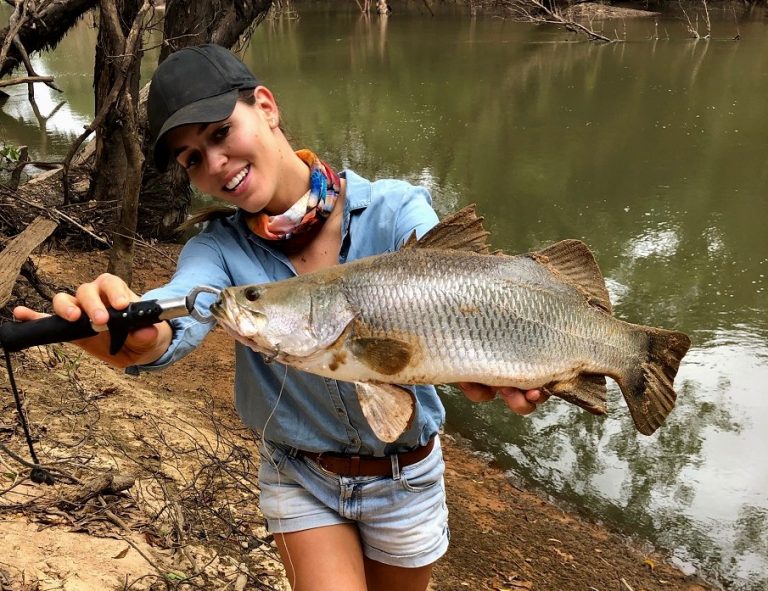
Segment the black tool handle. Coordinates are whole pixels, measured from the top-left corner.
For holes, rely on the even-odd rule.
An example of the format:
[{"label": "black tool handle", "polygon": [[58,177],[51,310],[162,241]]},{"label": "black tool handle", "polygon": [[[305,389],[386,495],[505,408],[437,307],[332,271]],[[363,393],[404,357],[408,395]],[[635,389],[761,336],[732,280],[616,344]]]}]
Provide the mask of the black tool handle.
[{"label": "black tool handle", "polygon": [[[0,325],[0,344],[7,352],[16,352],[30,347],[61,342],[67,342],[99,334],[92,327],[90,319],[83,314],[78,320],[71,322],[55,315],[40,319],[24,322],[10,322]],[[118,310],[108,307],[109,319],[107,325],[111,334],[110,353],[114,354],[121,349],[129,332],[159,322],[163,309],[155,299],[131,303],[125,310]]]},{"label": "black tool handle", "polygon": [[92,328],[89,318],[84,315],[74,322],[68,321],[61,317],[55,315],[44,318],[25,322],[10,322],[0,325],[0,343],[7,352],[15,352],[34,346],[75,340],[98,334]]}]

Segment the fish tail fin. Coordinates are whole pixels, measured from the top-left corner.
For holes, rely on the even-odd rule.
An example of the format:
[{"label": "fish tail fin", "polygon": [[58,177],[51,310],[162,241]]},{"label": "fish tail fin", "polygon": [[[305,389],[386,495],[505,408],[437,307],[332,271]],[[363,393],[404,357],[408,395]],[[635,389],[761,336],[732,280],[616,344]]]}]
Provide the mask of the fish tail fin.
[{"label": "fish tail fin", "polygon": [[648,327],[640,327],[647,337],[646,359],[640,365],[633,368],[618,378],[618,382],[638,431],[645,435],[652,435],[664,421],[675,405],[676,395],[672,385],[681,361],[691,344],[688,336],[680,332]]}]

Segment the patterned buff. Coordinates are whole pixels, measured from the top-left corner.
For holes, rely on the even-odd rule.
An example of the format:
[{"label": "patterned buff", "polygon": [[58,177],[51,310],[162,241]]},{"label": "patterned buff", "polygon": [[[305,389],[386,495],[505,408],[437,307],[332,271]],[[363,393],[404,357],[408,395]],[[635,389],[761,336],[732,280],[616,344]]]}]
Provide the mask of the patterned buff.
[{"label": "patterned buff", "polygon": [[268,240],[287,240],[293,236],[307,231],[326,219],[332,211],[338,198],[341,188],[339,175],[323,162],[310,150],[305,149],[296,151],[296,155],[310,167],[310,189],[289,209],[284,213],[274,216],[261,212],[250,214],[246,217],[249,228],[257,235]]}]

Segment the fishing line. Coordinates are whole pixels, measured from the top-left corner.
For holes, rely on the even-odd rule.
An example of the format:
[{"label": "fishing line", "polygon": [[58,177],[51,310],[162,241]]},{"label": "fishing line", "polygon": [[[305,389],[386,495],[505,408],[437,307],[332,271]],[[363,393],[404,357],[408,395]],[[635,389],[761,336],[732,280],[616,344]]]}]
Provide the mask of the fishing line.
[{"label": "fishing line", "polygon": [[[262,440],[266,439],[266,429],[276,410],[280,402],[286,384],[288,370],[288,366],[284,364],[285,370],[278,396],[262,428]],[[281,536],[285,549],[286,557],[293,575],[293,579],[291,582],[291,588],[295,591],[297,590],[297,583],[296,579],[297,575],[295,567],[293,563],[289,548],[285,538],[284,532],[281,531],[277,533]],[[277,475],[277,487],[280,488],[281,484],[281,476],[277,465],[273,459],[271,453],[266,453],[268,460],[275,470]],[[280,516],[281,509],[280,504],[280,493],[277,496],[278,529],[282,530],[282,520]],[[271,359],[266,363],[271,363]]]},{"label": "fishing line", "polygon": [[[47,470],[41,466],[35,451],[28,423],[24,412],[20,395],[18,391],[13,372],[11,357],[9,352],[4,346],[3,349],[8,376],[15,402],[16,408],[30,454],[34,466],[31,471],[30,477],[33,482],[38,483],[44,483],[48,485],[54,484],[55,480],[52,474]],[[28,465],[25,461],[21,463]]]}]

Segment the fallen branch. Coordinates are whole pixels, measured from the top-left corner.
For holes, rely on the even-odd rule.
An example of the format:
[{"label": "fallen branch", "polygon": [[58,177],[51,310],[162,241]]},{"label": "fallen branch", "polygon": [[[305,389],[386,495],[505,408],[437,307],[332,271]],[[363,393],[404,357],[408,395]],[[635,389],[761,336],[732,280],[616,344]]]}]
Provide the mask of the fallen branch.
[{"label": "fallen branch", "polygon": [[[31,77],[39,77],[33,67],[29,56],[18,35],[13,38],[13,45],[18,51],[27,71],[27,74]],[[28,95],[30,100],[34,102],[34,83],[28,83]],[[47,86],[58,92],[63,92],[52,82],[47,82],[43,81]]]},{"label": "fallen branch", "polygon": [[703,36],[699,31],[699,17],[698,12],[695,17],[695,24],[690,18],[681,1],[679,0],[679,6],[685,18],[685,25],[687,30],[695,40],[709,39],[711,35],[711,22],[709,14],[707,0],[702,0],[702,5],[703,3],[706,28],[706,32]]},{"label": "fallen branch", "polygon": [[50,206],[43,206],[19,197],[18,200],[32,207],[46,212],[49,216],[55,220],[64,221],[72,225],[106,246],[110,247],[111,245],[109,241],[97,235],[85,227],[74,219],[55,208]]},{"label": "fallen branch", "polygon": [[35,503],[41,505],[52,504],[63,510],[76,506],[84,505],[90,499],[104,495],[113,495],[131,488],[135,483],[135,479],[131,476],[109,473],[102,473],[82,482],[75,488],[66,490],[62,492],[48,493],[40,497]]},{"label": "fallen branch", "polygon": [[[96,0],[56,0],[50,1],[36,2],[35,7],[22,21],[17,20],[15,25],[10,21],[8,26],[0,30],[0,39],[5,39],[8,43],[7,53],[0,52],[0,76],[7,75],[21,63],[22,59],[12,41],[16,34],[29,54],[39,51],[54,48],[78,19],[95,5]],[[27,0],[16,5],[17,7],[28,4]]]},{"label": "fallen branch", "polygon": [[58,226],[57,222],[39,215],[26,230],[14,238],[0,254],[0,307],[4,306],[10,298],[13,288],[22,266],[32,252],[54,232]]},{"label": "fallen branch", "polygon": [[[0,450],[19,464],[28,468],[35,469],[40,469],[54,473],[57,477],[64,478],[75,484],[81,484],[80,480],[57,467],[52,465],[40,464],[36,464],[29,462],[11,450],[6,446],[0,442]],[[7,508],[5,505],[3,508]]]},{"label": "fallen branch", "polygon": [[572,19],[565,17],[558,7],[551,8],[547,6],[539,0],[513,0],[504,2],[518,21],[552,24],[564,27],[566,30],[585,35],[589,40],[610,43],[617,41],[619,39],[612,39]]},{"label": "fallen branch", "polygon": [[16,3],[14,10],[9,19],[9,25],[6,36],[0,49],[0,66],[4,65],[9,50],[13,40],[18,34],[22,27],[26,23],[27,17],[26,10],[27,6],[26,1],[24,0]]},{"label": "fallen branch", "polygon": [[40,82],[45,83],[50,83],[54,81],[54,77],[50,76],[27,76],[23,77],[5,80],[0,80],[0,87],[4,87],[28,83],[36,83]]}]

